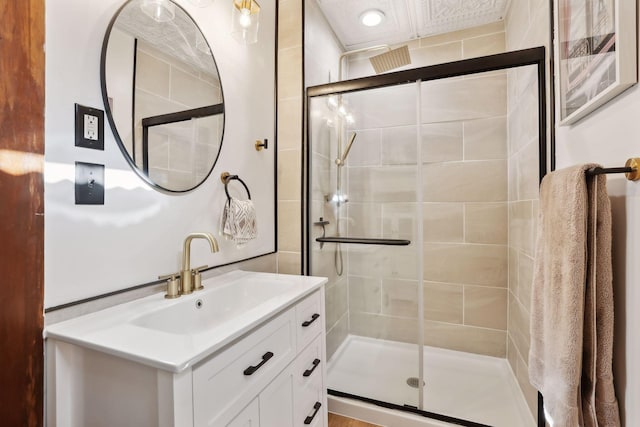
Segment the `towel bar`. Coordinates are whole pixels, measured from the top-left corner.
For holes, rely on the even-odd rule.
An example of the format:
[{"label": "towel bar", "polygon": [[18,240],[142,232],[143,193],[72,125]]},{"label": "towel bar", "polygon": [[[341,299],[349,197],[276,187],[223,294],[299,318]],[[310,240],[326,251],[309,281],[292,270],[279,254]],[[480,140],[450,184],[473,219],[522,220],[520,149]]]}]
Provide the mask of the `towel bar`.
[{"label": "towel bar", "polygon": [[640,158],[630,158],[625,162],[625,167],[611,168],[607,168],[597,167],[587,170],[587,175],[592,176],[604,174],[619,173],[625,173],[626,178],[631,181],[635,181],[640,179]]}]

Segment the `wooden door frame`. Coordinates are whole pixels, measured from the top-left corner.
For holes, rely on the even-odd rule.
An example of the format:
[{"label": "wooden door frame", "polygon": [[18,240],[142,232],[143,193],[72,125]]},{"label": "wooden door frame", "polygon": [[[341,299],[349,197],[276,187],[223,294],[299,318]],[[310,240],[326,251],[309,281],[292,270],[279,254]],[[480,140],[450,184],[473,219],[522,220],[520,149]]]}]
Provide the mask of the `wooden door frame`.
[{"label": "wooden door frame", "polygon": [[44,270],[44,108],[45,90],[44,86],[45,66],[44,43],[45,33],[44,0],[0,1],[0,14],[2,21],[0,28],[0,238],[0,357],[0,418],[3,426],[43,426],[43,400],[44,366],[42,330],[43,326]]}]

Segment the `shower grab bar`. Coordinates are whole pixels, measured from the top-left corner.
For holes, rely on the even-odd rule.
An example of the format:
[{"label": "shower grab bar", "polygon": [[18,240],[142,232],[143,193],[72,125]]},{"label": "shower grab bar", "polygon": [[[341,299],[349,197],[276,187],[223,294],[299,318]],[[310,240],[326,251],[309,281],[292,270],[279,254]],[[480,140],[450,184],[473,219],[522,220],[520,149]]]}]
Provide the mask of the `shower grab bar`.
[{"label": "shower grab bar", "polygon": [[399,246],[408,246],[411,242],[410,240],[400,239],[393,239],[371,238],[347,237],[341,237],[319,237],[315,239],[317,242],[324,243],[335,243],[358,244],[378,245]]}]

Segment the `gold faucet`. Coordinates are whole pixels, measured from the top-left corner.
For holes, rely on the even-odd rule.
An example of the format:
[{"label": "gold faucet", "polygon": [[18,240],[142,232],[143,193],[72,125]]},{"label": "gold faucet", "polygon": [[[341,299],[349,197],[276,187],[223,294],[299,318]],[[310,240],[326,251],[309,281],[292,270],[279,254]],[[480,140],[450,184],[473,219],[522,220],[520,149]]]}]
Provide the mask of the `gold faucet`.
[{"label": "gold faucet", "polygon": [[219,248],[216,239],[209,233],[191,233],[185,239],[183,247],[183,254],[181,276],[181,294],[191,294],[194,290],[194,283],[195,281],[196,286],[195,290],[202,289],[202,285],[200,283],[200,270],[207,267],[207,266],[198,267],[197,269],[191,270],[190,263],[190,244],[193,239],[200,238],[207,240],[209,243],[212,253],[218,252]]}]

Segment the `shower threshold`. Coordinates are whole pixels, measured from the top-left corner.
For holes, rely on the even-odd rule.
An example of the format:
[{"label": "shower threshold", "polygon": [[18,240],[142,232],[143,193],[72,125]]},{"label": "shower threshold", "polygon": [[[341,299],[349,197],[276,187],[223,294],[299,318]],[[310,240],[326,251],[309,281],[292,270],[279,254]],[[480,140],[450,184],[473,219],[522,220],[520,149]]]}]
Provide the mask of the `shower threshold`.
[{"label": "shower threshold", "polygon": [[[417,346],[409,344],[349,335],[328,363],[327,383],[330,390],[329,403],[330,411],[387,426],[449,426],[453,425],[507,427],[532,427],[536,425],[506,359],[485,356],[424,346],[424,372],[425,378],[423,411],[418,411],[418,390],[406,384],[407,378],[417,376]],[[392,410],[401,407],[402,411]]]}]

